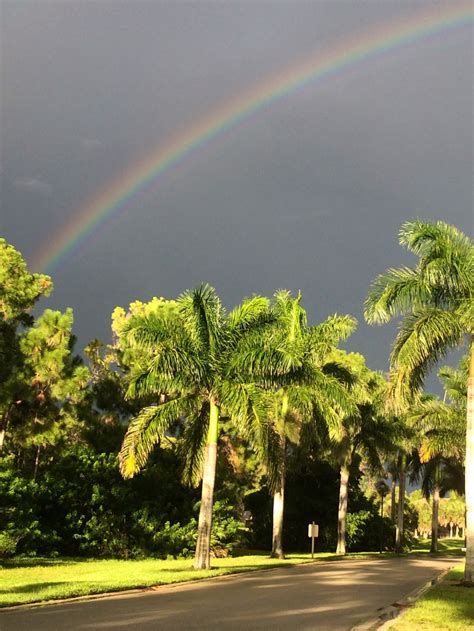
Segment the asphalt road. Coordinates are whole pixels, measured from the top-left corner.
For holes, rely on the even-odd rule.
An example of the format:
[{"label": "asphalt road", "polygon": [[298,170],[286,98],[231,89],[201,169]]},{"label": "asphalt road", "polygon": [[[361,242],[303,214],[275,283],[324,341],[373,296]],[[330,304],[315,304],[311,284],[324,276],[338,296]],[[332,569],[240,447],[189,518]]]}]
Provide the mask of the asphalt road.
[{"label": "asphalt road", "polygon": [[0,630],[5,631],[101,631],[133,629],[138,631],[239,630],[245,631],[267,629],[276,630],[347,630],[366,620],[377,617],[381,609],[391,605],[456,563],[456,559],[393,558],[389,559],[357,561],[352,560],[313,564],[229,577],[171,587],[161,587],[137,593],[0,612]]}]

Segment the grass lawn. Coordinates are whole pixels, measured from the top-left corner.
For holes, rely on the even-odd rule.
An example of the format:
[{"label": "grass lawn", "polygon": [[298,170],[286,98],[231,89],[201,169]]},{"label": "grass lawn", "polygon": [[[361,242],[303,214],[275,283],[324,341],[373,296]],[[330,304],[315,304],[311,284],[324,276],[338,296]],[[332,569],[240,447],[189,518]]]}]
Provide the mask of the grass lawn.
[{"label": "grass lawn", "polygon": [[[176,560],[161,560],[155,559],[137,560],[53,559],[14,559],[0,570],[0,607],[70,597],[180,582],[266,568],[278,567],[311,561],[310,554],[289,554],[285,560],[270,559],[267,554],[218,559],[213,559],[211,571],[196,571],[192,569],[192,559]],[[334,557],[329,553],[325,555],[321,554],[317,557]]]},{"label": "grass lawn", "polygon": [[390,628],[391,631],[465,631],[474,629],[474,588],[462,587],[457,584],[463,577],[463,564],[453,570],[437,585],[432,588],[416,603],[414,607],[405,612]]},{"label": "grass lawn", "polygon": [[[465,545],[465,540],[458,538],[444,538],[438,540],[438,552],[436,554],[443,556],[451,556],[463,554],[462,549]],[[412,554],[417,554],[430,553],[431,539],[418,539],[411,553]]]},{"label": "grass lawn", "polygon": [[[192,569],[192,559],[166,560],[153,559],[139,560],[123,560],[20,558],[6,560],[0,568],[0,607],[115,591],[181,582],[267,568],[273,568],[302,563],[311,561],[311,554],[288,554],[285,560],[270,559],[267,552],[246,554],[243,550],[241,555],[223,559],[213,559],[211,571],[196,571]],[[463,541],[454,540],[444,540],[444,553],[459,553]],[[314,558],[324,561],[338,560],[342,557],[333,553],[316,553]],[[346,558],[381,558],[380,553],[358,553],[346,555]],[[426,555],[429,551],[429,543],[424,542],[416,548],[415,553]],[[397,556],[393,553],[384,553],[384,557]]]}]

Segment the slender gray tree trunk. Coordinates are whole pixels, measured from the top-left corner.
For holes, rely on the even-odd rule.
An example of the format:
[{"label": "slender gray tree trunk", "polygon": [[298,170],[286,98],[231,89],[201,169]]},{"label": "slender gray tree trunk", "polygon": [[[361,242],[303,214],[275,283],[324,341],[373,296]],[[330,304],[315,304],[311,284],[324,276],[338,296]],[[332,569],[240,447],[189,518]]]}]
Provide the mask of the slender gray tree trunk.
[{"label": "slender gray tree trunk", "polygon": [[439,509],[440,489],[437,483],[434,484],[432,495],[432,518],[431,541],[431,545],[430,552],[438,552],[438,533],[439,513]]},{"label": "slender gray tree trunk", "polygon": [[35,462],[34,469],[33,480],[36,480],[37,475],[38,471],[39,464],[40,458],[41,446],[40,444],[37,448]]},{"label": "slender gray tree trunk", "polygon": [[338,521],[338,532],[336,553],[343,555],[346,553],[346,527],[347,515],[348,493],[349,472],[349,468],[345,462],[340,469],[340,489],[339,498]]},{"label": "slender gray tree trunk", "polygon": [[468,385],[467,420],[466,429],[466,450],[465,473],[466,521],[465,535],[466,537],[466,549],[465,572],[464,580],[468,583],[474,583],[474,336],[471,337],[470,362]]},{"label": "slender gray tree trunk", "polygon": [[400,470],[399,481],[399,494],[397,515],[396,534],[395,549],[398,553],[402,552],[403,541],[404,521],[405,486],[406,478],[404,456],[402,459],[402,465]]},{"label": "slender gray tree trunk", "polygon": [[272,541],[272,545],[271,558],[283,559],[284,557],[282,536],[283,532],[284,512],[285,474],[286,476],[286,437],[281,437],[281,467],[279,483],[279,487],[273,496],[273,518]]},{"label": "slender gray tree trunk", "polygon": [[5,436],[8,425],[10,414],[14,404],[10,404],[8,408],[2,416],[0,423],[0,452],[2,452],[4,444]]},{"label": "slender gray tree trunk", "polygon": [[204,465],[202,485],[201,504],[198,525],[198,535],[195,554],[194,569],[210,569],[210,547],[212,524],[213,498],[214,487],[217,456],[217,443],[219,411],[218,406],[211,402],[210,411],[210,420]]},{"label": "slender gray tree trunk", "polygon": [[392,476],[391,483],[391,503],[390,518],[393,524],[396,520],[396,482],[394,476]]},{"label": "slender gray tree trunk", "polygon": [[281,417],[280,452],[280,459],[281,467],[280,472],[279,487],[275,492],[273,498],[273,517],[272,540],[272,545],[271,558],[283,559],[284,557],[282,538],[283,531],[284,511],[284,498],[285,486],[286,464],[286,446],[285,425],[289,408],[289,401],[287,393],[283,392],[281,407]]}]

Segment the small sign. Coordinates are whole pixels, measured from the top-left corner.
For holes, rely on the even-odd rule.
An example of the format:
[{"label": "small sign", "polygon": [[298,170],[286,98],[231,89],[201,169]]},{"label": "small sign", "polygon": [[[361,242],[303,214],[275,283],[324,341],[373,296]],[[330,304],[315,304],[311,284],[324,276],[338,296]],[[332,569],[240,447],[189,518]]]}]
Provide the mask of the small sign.
[{"label": "small sign", "polygon": [[308,537],[312,537],[317,538],[319,535],[319,525],[313,523],[308,525]]}]

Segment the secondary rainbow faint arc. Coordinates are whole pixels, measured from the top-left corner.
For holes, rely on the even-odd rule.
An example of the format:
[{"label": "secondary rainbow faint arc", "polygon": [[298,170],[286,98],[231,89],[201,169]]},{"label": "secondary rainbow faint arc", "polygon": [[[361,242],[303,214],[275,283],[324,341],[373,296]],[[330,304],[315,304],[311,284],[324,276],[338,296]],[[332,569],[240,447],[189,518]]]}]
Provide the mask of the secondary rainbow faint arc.
[{"label": "secondary rainbow faint arc", "polygon": [[51,272],[70,251],[101,225],[109,215],[123,207],[130,198],[172,167],[194,150],[204,145],[255,112],[307,85],[367,59],[450,29],[469,24],[473,19],[472,5],[457,5],[444,10],[424,12],[402,22],[392,23],[374,32],[366,33],[350,41],[346,40],[324,52],[319,52],[305,61],[265,81],[217,108],[195,124],[178,133],[143,159],[134,163],[75,213],[71,220],[59,229],[38,253],[32,263],[35,269]]}]

